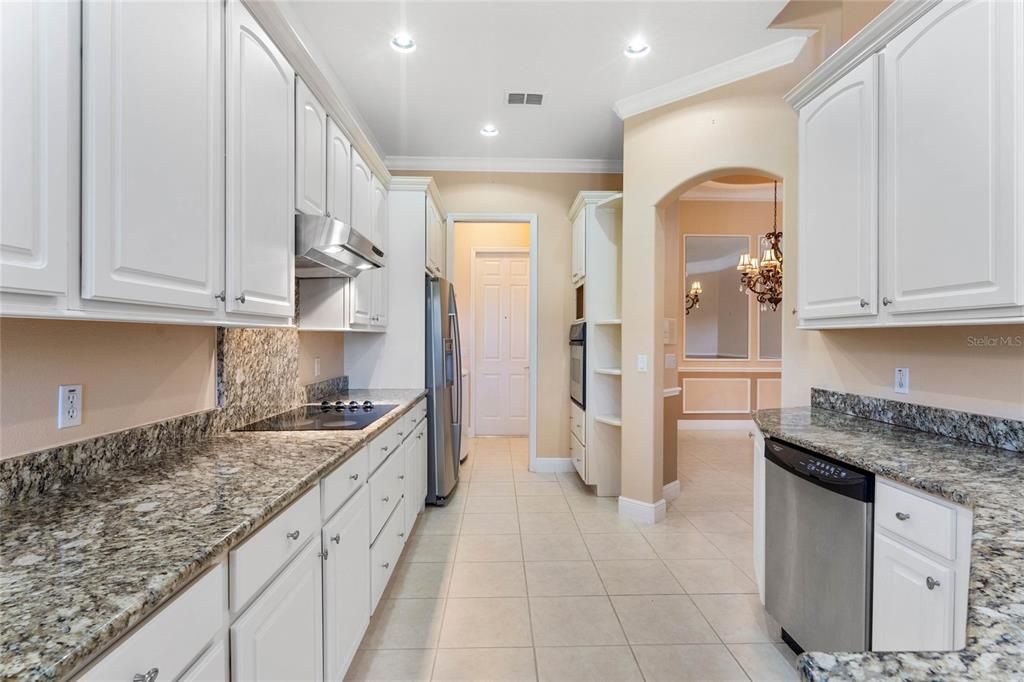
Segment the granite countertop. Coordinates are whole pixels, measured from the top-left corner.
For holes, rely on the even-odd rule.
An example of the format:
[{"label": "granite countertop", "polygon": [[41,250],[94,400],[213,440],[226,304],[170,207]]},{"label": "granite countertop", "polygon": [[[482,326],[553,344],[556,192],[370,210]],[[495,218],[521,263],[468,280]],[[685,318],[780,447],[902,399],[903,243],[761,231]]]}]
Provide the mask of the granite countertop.
[{"label": "granite countertop", "polygon": [[405,414],[424,392],[419,390],[351,391],[344,398],[396,403],[400,406],[363,431],[243,432],[228,433],[167,452],[138,466],[112,471],[102,479],[3,504],[0,513],[0,679],[61,679],[155,610],[157,606],[213,564],[266,521],[360,449],[370,438]]},{"label": "granite countertop", "polygon": [[965,442],[822,409],[806,407],[757,411],[753,419],[766,435],[811,449],[901,483],[947,499],[973,509],[973,524],[966,649],[953,652],[807,652],[799,658],[800,673],[809,680],[839,679],[872,680],[883,678],[942,680],[1021,678],[1024,674],[1024,505],[1020,502],[1024,484],[1024,454]]}]

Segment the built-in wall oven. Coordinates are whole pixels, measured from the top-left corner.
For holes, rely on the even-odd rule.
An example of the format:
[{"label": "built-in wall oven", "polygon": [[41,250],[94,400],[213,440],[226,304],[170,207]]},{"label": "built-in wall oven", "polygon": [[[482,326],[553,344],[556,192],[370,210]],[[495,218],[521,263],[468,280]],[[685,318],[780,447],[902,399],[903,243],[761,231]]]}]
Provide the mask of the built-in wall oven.
[{"label": "built-in wall oven", "polygon": [[569,343],[570,355],[570,396],[573,402],[578,405],[581,409],[585,409],[586,374],[586,327],[585,322],[581,321],[573,324],[570,329]]}]

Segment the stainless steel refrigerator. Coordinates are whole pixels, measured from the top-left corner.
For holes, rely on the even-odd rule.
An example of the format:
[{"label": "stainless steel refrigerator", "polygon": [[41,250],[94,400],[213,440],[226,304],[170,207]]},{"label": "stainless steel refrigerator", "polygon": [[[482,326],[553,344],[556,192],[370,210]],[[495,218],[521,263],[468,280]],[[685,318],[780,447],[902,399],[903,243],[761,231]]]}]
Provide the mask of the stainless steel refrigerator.
[{"label": "stainless steel refrigerator", "polygon": [[445,279],[427,276],[426,284],[426,381],[428,408],[428,489],[426,503],[443,506],[458,482],[461,446],[462,383],[461,378],[461,348],[456,300],[454,286]]}]

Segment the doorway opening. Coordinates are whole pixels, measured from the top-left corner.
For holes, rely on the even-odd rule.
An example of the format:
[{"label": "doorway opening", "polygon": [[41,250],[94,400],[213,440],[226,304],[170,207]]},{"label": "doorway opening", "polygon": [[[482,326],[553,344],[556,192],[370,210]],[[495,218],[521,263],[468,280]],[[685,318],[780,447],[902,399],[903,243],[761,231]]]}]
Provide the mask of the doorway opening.
[{"label": "doorway opening", "polygon": [[467,310],[460,321],[463,343],[463,428],[468,455],[472,456],[474,446],[484,449],[505,438],[533,470],[536,462],[537,275],[536,265],[537,221],[533,214],[448,214],[448,259],[453,264],[452,281]]}]

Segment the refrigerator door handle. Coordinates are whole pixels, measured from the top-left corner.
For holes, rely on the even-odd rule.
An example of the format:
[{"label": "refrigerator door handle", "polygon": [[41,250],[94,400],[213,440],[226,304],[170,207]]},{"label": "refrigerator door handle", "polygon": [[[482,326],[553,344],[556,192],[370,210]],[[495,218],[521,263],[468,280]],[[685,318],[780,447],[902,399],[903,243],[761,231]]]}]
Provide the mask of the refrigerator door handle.
[{"label": "refrigerator door handle", "polygon": [[462,351],[457,309],[450,316],[452,327],[452,335],[455,342],[453,367],[455,371],[453,391],[453,396],[457,396],[457,405],[453,406],[452,424],[456,426],[461,425],[462,404],[463,400],[461,367],[462,359]]}]

